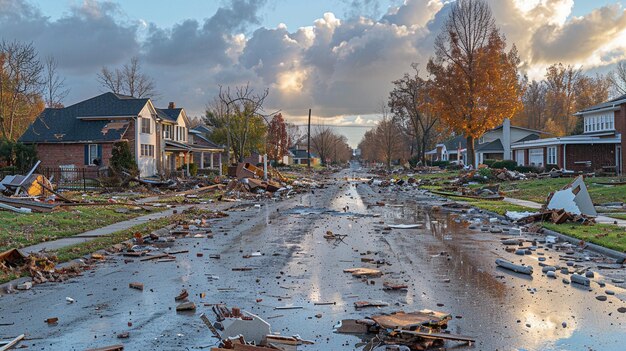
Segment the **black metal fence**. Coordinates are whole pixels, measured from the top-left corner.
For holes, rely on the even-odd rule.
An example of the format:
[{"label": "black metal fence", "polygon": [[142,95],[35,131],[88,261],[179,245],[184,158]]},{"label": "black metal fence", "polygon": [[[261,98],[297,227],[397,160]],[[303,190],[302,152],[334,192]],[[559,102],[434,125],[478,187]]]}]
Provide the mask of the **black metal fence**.
[{"label": "black metal fence", "polygon": [[98,179],[101,177],[108,177],[108,169],[104,168],[100,169],[96,168],[60,168],[39,168],[36,172],[44,175],[53,185],[56,189],[73,190],[81,191],[96,190],[101,189],[101,184]]}]

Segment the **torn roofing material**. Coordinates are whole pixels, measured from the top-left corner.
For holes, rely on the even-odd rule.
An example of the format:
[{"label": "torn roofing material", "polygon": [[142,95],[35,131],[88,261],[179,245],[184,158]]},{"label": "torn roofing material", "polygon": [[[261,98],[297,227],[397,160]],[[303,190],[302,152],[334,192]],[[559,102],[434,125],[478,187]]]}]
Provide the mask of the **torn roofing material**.
[{"label": "torn roofing material", "polygon": [[563,209],[567,212],[579,215],[597,216],[597,212],[594,206],[583,179],[583,176],[579,176],[572,182],[562,189],[554,193],[548,200],[547,209],[552,210],[559,210]]}]

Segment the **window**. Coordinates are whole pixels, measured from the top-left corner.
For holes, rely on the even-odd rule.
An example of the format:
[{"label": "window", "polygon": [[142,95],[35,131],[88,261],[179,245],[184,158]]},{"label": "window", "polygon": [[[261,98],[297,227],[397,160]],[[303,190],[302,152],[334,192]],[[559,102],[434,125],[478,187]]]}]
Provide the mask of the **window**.
[{"label": "window", "polygon": [[94,166],[99,166],[101,162],[100,158],[101,158],[99,145],[97,144],[88,144],[90,145],[86,145],[86,157],[85,164],[91,166],[96,165]]},{"label": "window", "polygon": [[547,164],[549,164],[553,165],[557,164],[557,148],[555,147],[548,147],[547,150]]},{"label": "window", "polygon": [[151,120],[148,118],[141,118],[141,133],[151,134]]},{"label": "window", "polygon": [[154,145],[146,144],[141,144],[141,146],[140,155],[143,157],[154,157]]},{"label": "window", "polygon": [[164,129],[164,138],[167,139],[171,139],[171,125],[165,125],[163,131]]}]

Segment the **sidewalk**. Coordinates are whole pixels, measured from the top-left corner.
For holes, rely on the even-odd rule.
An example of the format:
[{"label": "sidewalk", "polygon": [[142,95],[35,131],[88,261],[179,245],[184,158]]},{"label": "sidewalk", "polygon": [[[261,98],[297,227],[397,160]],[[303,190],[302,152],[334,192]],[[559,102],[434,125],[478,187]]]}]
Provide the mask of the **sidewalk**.
[{"label": "sidewalk", "polygon": [[[626,220],[618,219],[609,217],[602,215],[598,215],[595,219],[596,223],[608,224],[615,225],[622,227],[626,227]],[[504,201],[509,203],[527,207],[535,209],[539,209],[544,205],[531,201],[505,197]]]},{"label": "sidewalk", "polygon": [[43,250],[56,250],[68,246],[80,243],[91,241],[98,237],[108,235],[118,231],[128,229],[134,226],[158,219],[171,216],[176,211],[180,212],[192,206],[193,205],[179,205],[174,208],[170,208],[160,212],[157,212],[120,222],[72,236],[56,240],[37,244],[20,249],[25,255]]}]

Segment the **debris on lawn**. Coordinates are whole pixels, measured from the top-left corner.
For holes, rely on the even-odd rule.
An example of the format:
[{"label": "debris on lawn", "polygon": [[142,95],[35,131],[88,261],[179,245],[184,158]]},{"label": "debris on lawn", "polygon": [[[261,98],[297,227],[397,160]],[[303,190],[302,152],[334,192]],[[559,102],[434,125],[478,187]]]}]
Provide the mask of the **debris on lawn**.
[{"label": "debris on lawn", "polygon": [[558,191],[552,194],[548,197],[546,209],[551,210],[562,210],[577,215],[581,215],[593,217],[598,216],[584,182],[583,176],[579,176],[572,182]]}]

